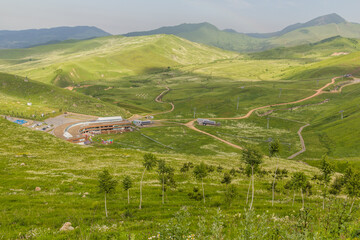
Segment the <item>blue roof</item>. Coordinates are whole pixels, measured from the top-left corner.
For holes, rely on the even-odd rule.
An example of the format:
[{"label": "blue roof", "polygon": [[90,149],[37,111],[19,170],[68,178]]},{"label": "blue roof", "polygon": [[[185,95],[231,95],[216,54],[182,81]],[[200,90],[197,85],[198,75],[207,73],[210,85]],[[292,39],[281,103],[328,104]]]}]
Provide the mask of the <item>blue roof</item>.
[{"label": "blue roof", "polygon": [[28,122],[25,120],[15,120],[14,123],[16,123],[22,125]]}]

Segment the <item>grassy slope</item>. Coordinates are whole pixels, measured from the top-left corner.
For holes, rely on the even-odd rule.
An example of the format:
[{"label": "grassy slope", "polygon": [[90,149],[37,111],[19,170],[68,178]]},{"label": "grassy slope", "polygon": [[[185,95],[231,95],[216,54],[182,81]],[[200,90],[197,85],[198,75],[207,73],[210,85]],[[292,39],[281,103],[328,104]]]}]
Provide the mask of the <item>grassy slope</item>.
[{"label": "grassy slope", "polygon": [[266,49],[268,44],[266,40],[254,38],[248,36],[244,34],[227,32],[221,31],[213,26],[205,25],[193,31],[183,32],[176,34],[181,37],[182,37],[191,41],[197,42],[213,46],[232,51],[243,52],[247,52],[260,51]]},{"label": "grassy slope", "polygon": [[[223,155],[199,156],[180,154],[157,154],[160,158],[164,159],[176,169],[175,176],[178,185],[177,189],[168,191],[165,206],[161,206],[161,193],[156,171],[147,172],[144,181],[144,189],[143,209],[138,211],[139,191],[139,182],[143,168],[141,163],[143,152],[132,150],[86,147],[77,146],[60,140],[48,134],[30,130],[4,120],[0,118],[0,128],[7,129],[6,134],[0,135],[1,144],[0,149],[0,174],[2,178],[0,190],[1,202],[3,208],[0,214],[0,236],[6,239],[33,234],[37,237],[60,239],[68,238],[72,239],[83,238],[102,238],[111,233],[101,232],[96,226],[117,224],[114,230],[126,233],[130,232],[138,234],[136,239],[142,239],[149,234],[158,231],[158,223],[166,222],[170,217],[184,205],[188,205],[195,214],[202,214],[202,203],[188,198],[187,194],[192,191],[193,187],[198,185],[191,173],[181,174],[179,170],[183,163],[191,161],[196,164],[202,161],[215,166],[221,165],[227,171],[232,168],[236,168],[241,165],[238,154],[228,153]],[[224,186],[220,183],[223,173],[215,172],[204,180],[207,197],[207,211],[213,211],[220,206],[224,214],[232,216],[244,207],[248,182],[248,177],[243,174],[238,175],[232,182],[238,187],[240,195],[235,199],[231,209],[223,203]],[[130,211],[133,217],[127,218],[123,215],[127,209],[126,202],[126,193],[118,187],[116,194],[108,196],[109,219],[105,218],[103,208],[103,194],[98,194],[97,183],[97,174],[104,168],[111,169],[111,173],[115,175],[116,179],[121,181],[126,173],[134,180],[134,186],[131,190],[131,200]],[[257,177],[255,207],[258,212],[264,212],[270,205],[271,196],[266,184],[273,178],[269,175],[259,179]],[[291,197],[282,189],[277,196],[290,204],[276,204],[271,211],[281,215],[287,215],[300,208],[301,202],[296,200],[295,207],[290,206]],[[310,176],[317,173],[317,169],[293,161],[279,160],[279,168],[286,168],[291,172],[301,170]],[[69,221],[80,228],[66,235],[58,232],[63,223]],[[273,163],[265,158],[264,168],[269,171],[274,169]],[[315,205],[319,200],[314,195],[308,202]],[[41,187],[41,192],[34,192],[35,187]],[[82,197],[85,192],[90,193],[86,198]]]},{"label": "grassy slope", "polygon": [[281,46],[286,47],[294,46],[309,43],[313,43],[332,37],[339,35],[340,36],[350,38],[360,38],[360,24],[350,23],[341,23],[337,24],[331,24],[301,28],[290,32],[278,37],[266,38],[254,38],[244,34],[224,32],[212,27],[203,27],[191,32],[187,32],[176,34],[192,41],[203,43],[229,50],[241,52],[257,52],[272,48]]},{"label": "grassy slope", "polygon": [[[115,115],[127,116],[129,113],[120,107],[107,103],[91,97],[64,89],[31,80],[29,82],[25,82],[23,77],[0,73],[0,114],[21,115],[28,118],[35,113],[37,119],[41,113],[47,114],[53,111],[57,112],[61,109],[64,111],[69,111],[79,113],[104,116]],[[28,101],[32,103],[32,106],[27,106]]]},{"label": "grassy slope", "polygon": [[252,37],[241,33],[222,31],[209,23],[195,24],[183,24],[178,26],[162,28],[156,30],[145,32],[133,33],[139,36],[153,34],[173,34],[191,41],[207,44],[231,51],[244,52],[257,52],[278,47],[287,47],[317,42],[328,38],[340,35],[340,36],[350,38],[360,38],[360,24],[346,22],[335,24],[335,23],[317,26],[303,27],[278,36],[266,38],[260,38]]},{"label": "grassy slope", "polygon": [[271,39],[271,43],[275,46],[293,46],[302,44],[307,43],[312,43],[320,41],[327,38],[333,37],[339,35],[343,37],[352,38],[360,38],[360,24],[352,23],[342,23],[338,24],[331,24],[298,29],[286,34],[279,37],[273,38]]},{"label": "grassy slope", "polygon": [[142,74],[167,69],[165,68],[181,65],[209,62],[219,59],[229,58],[237,56],[237,54],[195,43],[174,36],[162,35],[153,35],[155,36],[135,37],[126,38],[124,37],[108,37],[82,41],[73,41],[27,49],[7,50],[0,51],[0,67],[5,71],[28,76],[33,79],[48,83],[52,82],[59,86],[71,85],[77,82],[81,82],[86,80],[115,79],[126,76]]},{"label": "grassy slope", "polygon": [[287,79],[312,79],[328,77],[330,78],[336,76],[340,76],[349,73],[355,74],[359,72],[359,68],[360,66],[359,62],[360,56],[360,52],[355,52],[348,55],[335,57],[332,57],[326,60],[314,63],[311,63],[306,65],[293,68],[286,71],[278,76]]},{"label": "grassy slope", "polygon": [[329,58],[333,53],[342,52],[348,53],[355,52],[360,50],[360,40],[354,39],[344,38],[337,36],[338,37],[328,38],[316,43],[312,43],[293,47],[286,47],[277,48],[269,50],[262,52],[249,54],[250,57],[256,59],[301,59],[303,58],[311,60],[319,60]]}]

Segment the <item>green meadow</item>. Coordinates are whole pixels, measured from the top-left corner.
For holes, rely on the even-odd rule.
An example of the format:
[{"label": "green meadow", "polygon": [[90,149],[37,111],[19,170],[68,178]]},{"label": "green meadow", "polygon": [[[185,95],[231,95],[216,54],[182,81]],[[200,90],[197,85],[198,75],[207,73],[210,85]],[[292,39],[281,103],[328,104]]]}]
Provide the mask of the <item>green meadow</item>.
[{"label": "green meadow", "polygon": [[[341,225],[325,225],[328,220],[340,215],[337,211],[349,212],[350,205],[345,190],[326,197],[327,210],[322,211],[324,189],[316,175],[320,174],[321,158],[326,153],[336,172],[331,177],[331,181],[344,172],[347,165],[360,169],[358,144],[360,140],[358,132],[360,112],[359,102],[360,84],[347,86],[337,93],[331,92],[337,87],[329,86],[321,95],[303,102],[258,110],[246,119],[216,120],[221,126],[194,126],[199,129],[246,149],[257,147],[265,158],[255,176],[254,212],[248,212],[249,170],[242,159],[243,150],[234,148],[212,137],[188,128],[184,125],[195,118],[231,118],[243,116],[254,108],[299,100],[312,95],[321,87],[330,82],[333,77],[351,73],[352,77],[338,79],[334,85],[339,87],[359,77],[359,41],[337,37],[316,43],[289,48],[281,48],[255,54],[241,54],[222,50],[168,35],[153,35],[140,37],[107,37],[81,41],[71,41],[25,49],[0,50],[0,106],[0,114],[29,119],[43,120],[41,113],[57,115],[67,111],[97,116],[113,116],[154,115],[155,124],[123,134],[95,136],[93,145],[83,146],[71,144],[47,133],[33,131],[0,118],[0,127],[7,130],[0,135],[0,196],[0,239],[147,239],[160,233],[161,240],[171,231],[182,240],[186,234],[195,234],[196,239],[232,239],[260,239],[249,233],[274,230],[263,239],[315,239],[318,233],[324,239],[352,238],[359,237],[359,222],[358,201],[355,197],[354,212],[339,220]],[[139,209],[140,182],[143,171],[143,155],[150,152],[171,167],[176,186],[168,187],[162,205],[162,186],[156,166],[144,175],[143,190],[143,208]],[[109,194],[107,204],[109,218],[105,217],[103,193],[99,193],[98,174],[106,168],[119,183],[114,194]],[[312,188],[305,191],[305,209],[302,204],[300,191],[292,191],[286,184],[296,172],[304,172]],[[201,180],[195,177],[194,168],[189,167],[188,171],[180,171],[190,161],[195,167],[202,162],[207,165],[208,175],[203,179],[206,203],[202,203]],[[307,123],[311,125],[302,131],[307,150],[291,161],[286,158],[302,149],[297,131]],[[133,180],[128,206],[126,192],[120,186],[126,174]],[[269,145],[274,139],[280,142],[280,151],[277,156],[269,158]],[[272,184],[275,169],[281,170],[275,190],[275,203],[272,207]],[[69,232],[58,232],[64,222],[70,222],[75,229]],[[162,98],[163,104],[154,99],[167,88],[171,90]],[[232,180],[229,186],[221,182],[230,170]],[[103,145],[101,140],[114,139],[114,144]],[[350,52],[342,56],[330,56],[335,52]],[[174,111],[160,114],[171,109],[170,102],[174,104]],[[344,117],[340,118],[340,110],[344,110]],[[252,229],[244,233],[246,226]],[[228,189],[234,193],[229,197]]]}]

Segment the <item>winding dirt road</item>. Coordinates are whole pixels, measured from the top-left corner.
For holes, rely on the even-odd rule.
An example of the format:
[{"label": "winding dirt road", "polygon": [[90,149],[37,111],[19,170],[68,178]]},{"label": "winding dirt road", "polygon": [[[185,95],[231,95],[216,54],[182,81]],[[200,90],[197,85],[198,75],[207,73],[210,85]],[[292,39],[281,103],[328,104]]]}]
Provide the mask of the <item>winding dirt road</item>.
[{"label": "winding dirt road", "polygon": [[288,159],[292,159],[304,152],[306,151],[306,148],[304,140],[301,134],[301,133],[303,130],[305,128],[311,125],[309,124],[305,124],[307,125],[302,126],[298,131],[297,133],[300,139],[300,141],[302,148],[300,151],[294,154],[289,157],[288,158]]},{"label": "winding dirt road", "polygon": [[155,99],[156,102],[161,103],[166,103],[171,105],[171,109],[167,111],[151,114],[146,115],[145,117],[158,115],[163,114],[169,113],[173,111],[175,108],[174,104],[171,102],[163,102],[162,99],[171,89],[168,87],[166,87],[166,90],[165,90],[158,95]]},{"label": "winding dirt road", "polygon": [[[244,115],[239,117],[225,118],[209,118],[215,120],[239,120],[249,118],[255,111],[271,107],[287,105],[300,103],[308,100],[328,92],[324,92],[324,89],[334,84],[337,79],[342,77],[334,77],[331,81],[322,87],[316,90],[316,92],[312,95],[302,99],[290,102],[267,105],[251,109],[251,110]],[[183,125],[193,130],[203,134],[207,135],[232,147],[242,150],[243,148],[240,146],[225,140],[219,137],[209,133],[201,130],[195,127],[194,122],[195,124],[196,118]],[[171,109],[167,111],[146,115],[145,117],[153,115],[157,115],[169,113],[173,111],[175,107],[172,102],[163,102],[162,99],[171,89],[167,86],[166,89],[158,95],[155,99],[156,102],[161,103],[167,103],[171,105]],[[304,140],[301,134],[304,128],[308,127],[311,124],[306,124],[300,128],[297,132],[299,136],[302,149],[298,152],[287,158],[292,159],[306,151],[306,148]],[[341,92],[342,88],[353,84],[360,83],[360,79],[356,79],[349,84],[343,86],[335,92]]]},{"label": "winding dirt road", "polygon": [[[325,85],[319,89],[312,95],[308,97],[298,100],[290,102],[268,105],[251,109],[248,113],[243,116],[230,118],[212,118],[210,119],[217,120],[239,120],[249,118],[252,114],[253,112],[266,108],[278,106],[294,104],[302,102],[311,99],[324,93],[323,90],[335,83],[336,79],[340,78],[342,77],[336,77],[332,78],[331,82]],[[242,149],[243,148],[235,144],[229,142],[216,136],[206,132],[199,129],[194,126],[195,119],[191,121],[184,125],[193,130],[207,135],[225,143],[233,147],[240,149]],[[300,135],[302,140],[301,132],[300,130]]]}]

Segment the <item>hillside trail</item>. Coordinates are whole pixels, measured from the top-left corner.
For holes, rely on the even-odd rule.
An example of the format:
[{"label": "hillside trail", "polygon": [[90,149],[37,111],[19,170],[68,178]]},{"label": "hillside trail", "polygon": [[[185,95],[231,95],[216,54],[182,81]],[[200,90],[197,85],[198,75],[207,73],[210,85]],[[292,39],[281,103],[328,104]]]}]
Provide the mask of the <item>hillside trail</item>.
[{"label": "hillside trail", "polygon": [[131,121],[141,118],[146,118],[150,116],[160,115],[163,114],[170,113],[175,110],[175,105],[171,102],[163,102],[162,99],[171,89],[170,88],[166,86],[166,89],[158,95],[155,99],[156,102],[161,104],[166,103],[171,105],[171,109],[163,112],[154,113],[152,114],[148,114],[144,116],[143,115],[135,114],[128,119]]},{"label": "hillside trail", "polygon": [[166,103],[171,105],[171,109],[163,112],[153,113],[155,114],[149,114],[144,117],[159,115],[163,114],[170,113],[173,111],[174,111],[175,107],[173,103],[171,102],[163,102],[162,99],[171,89],[170,88],[166,86],[166,90],[165,90],[158,95],[155,99],[156,102],[161,103]]},{"label": "hillside trail", "polygon": [[300,128],[297,133],[300,139],[301,147],[303,148],[298,152],[294,153],[294,154],[288,157],[288,159],[292,159],[296,157],[306,151],[306,146],[303,138],[301,132],[302,134],[303,129],[311,125],[309,124],[307,124],[301,127]]},{"label": "hillside trail", "polygon": [[[331,82],[316,90],[316,92],[312,95],[308,97],[298,100],[290,102],[275,104],[263,106],[251,109],[248,113],[243,116],[238,117],[224,118],[211,118],[209,119],[216,120],[239,120],[249,118],[252,114],[254,112],[262,109],[271,107],[287,105],[299,103],[313,98],[320,95],[324,93],[323,90],[335,83],[336,79],[340,78],[342,77],[335,77],[333,78],[332,78]],[[197,120],[195,119],[185,124],[184,125],[189,128],[200,133],[207,135],[225,143],[231,146],[239,149],[243,149],[243,148],[235,144],[229,142],[223,139],[199,129],[194,126],[194,122]],[[303,141],[301,134],[302,128],[299,135],[300,136]]]}]

